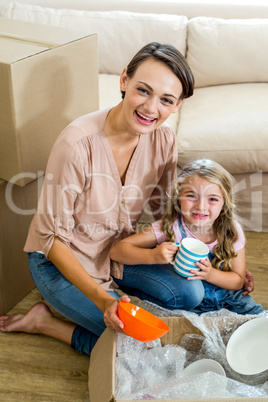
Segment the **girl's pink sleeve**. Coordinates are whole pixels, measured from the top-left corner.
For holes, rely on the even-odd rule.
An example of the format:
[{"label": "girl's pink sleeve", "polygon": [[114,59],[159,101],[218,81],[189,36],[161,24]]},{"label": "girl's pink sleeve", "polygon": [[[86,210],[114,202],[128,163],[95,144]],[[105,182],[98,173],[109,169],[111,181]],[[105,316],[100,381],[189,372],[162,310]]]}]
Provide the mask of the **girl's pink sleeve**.
[{"label": "girl's pink sleeve", "polygon": [[234,249],[235,251],[239,251],[241,249],[245,246],[246,241],[245,237],[244,232],[240,224],[236,221],[236,226],[238,233],[238,239],[235,243],[234,245]]}]

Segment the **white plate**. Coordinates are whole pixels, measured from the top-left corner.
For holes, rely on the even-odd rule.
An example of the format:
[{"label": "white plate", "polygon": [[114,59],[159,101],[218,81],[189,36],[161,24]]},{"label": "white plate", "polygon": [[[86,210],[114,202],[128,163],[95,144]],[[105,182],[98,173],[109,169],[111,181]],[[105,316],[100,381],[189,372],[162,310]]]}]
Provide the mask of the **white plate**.
[{"label": "white plate", "polygon": [[189,376],[201,374],[207,372],[211,372],[224,376],[226,376],[225,372],[222,366],[216,361],[212,359],[202,359],[194,362],[185,368],[181,374],[181,376],[186,377],[184,376]]},{"label": "white plate", "polygon": [[231,336],[227,345],[226,353],[227,361],[232,369],[241,374],[248,375],[252,375],[260,373],[268,369],[268,319],[263,317],[261,318],[255,318],[241,325]]}]

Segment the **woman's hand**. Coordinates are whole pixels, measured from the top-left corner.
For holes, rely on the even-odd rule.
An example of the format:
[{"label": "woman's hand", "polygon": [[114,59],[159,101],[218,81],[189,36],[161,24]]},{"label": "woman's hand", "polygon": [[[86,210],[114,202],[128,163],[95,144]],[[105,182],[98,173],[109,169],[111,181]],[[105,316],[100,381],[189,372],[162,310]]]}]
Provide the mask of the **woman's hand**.
[{"label": "woman's hand", "polygon": [[105,309],[104,316],[104,321],[107,327],[115,330],[122,333],[122,329],[124,325],[118,316],[118,305],[120,301],[129,302],[130,302],[130,298],[126,295],[122,295],[119,299],[114,299],[114,301],[109,301],[107,308]]},{"label": "woman's hand", "polygon": [[166,264],[170,263],[173,259],[175,254],[178,250],[178,246],[174,245],[174,243],[169,242],[165,242],[151,250],[153,254],[154,258],[154,263],[157,264]]},{"label": "woman's hand", "polygon": [[209,281],[209,277],[211,276],[211,271],[212,273],[213,268],[210,261],[208,257],[205,257],[207,258],[201,260],[195,264],[200,270],[201,271],[196,271],[195,269],[191,269],[190,272],[196,276],[193,277],[188,277],[189,280],[204,280]]},{"label": "woman's hand", "polygon": [[248,294],[254,290],[254,284],[253,275],[250,271],[246,270],[244,286],[243,287],[245,290],[242,295],[244,296]]}]

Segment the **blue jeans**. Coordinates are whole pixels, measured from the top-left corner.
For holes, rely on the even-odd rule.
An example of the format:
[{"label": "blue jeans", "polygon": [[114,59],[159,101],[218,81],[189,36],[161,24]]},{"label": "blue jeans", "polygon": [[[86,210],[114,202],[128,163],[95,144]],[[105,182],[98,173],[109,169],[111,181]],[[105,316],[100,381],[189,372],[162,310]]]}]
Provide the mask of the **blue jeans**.
[{"label": "blue jeans", "polygon": [[[69,320],[77,324],[72,337],[71,346],[76,350],[89,355],[99,337],[106,328],[103,317],[103,313],[99,310],[93,302],[65,278],[52,262],[47,259],[44,254],[33,252],[35,253],[28,253],[28,257],[30,272],[37,288],[46,301],[57,311]],[[116,292],[111,291],[110,294],[116,299],[120,297]]]},{"label": "blue jeans", "polygon": [[[179,309],[196,312],[197,314],[222,308],[227,308],[240,314],[258,314],[264,309],[259,305],[249,296],[242,297],[242,291],[232,292],[223,289],[215,290],[215,286],[201,281],[189,281],[175,272],[171,264],[165,265],[125,265],[123,279],[119,280],[114,278],[120,289],[129,295],[136,296],[143,300],[147,300],[167,309]],[[29,253],[29,264],[32,277],[39,291],[46,301],[57,311],[71,321],[77,324],[72,336],[71,346],[76,350],[89,355],[99,337],[106,328],[103,318],[103,314],[92,301],[67,280],[55,266],[41,253]],[[119,298],[118,292],[108,291],[115,299]]]},{"label": "blue jeans", "polygon": [[190,281],[174,272],[173,266],[170,264],[165,265],[138,265],[134,266],[124,265],[124,276],[122,280],[114,279],[122,291],[128,294],[136,296],[143,300],[147,300],[167,309],[180,309],[193,312],[199,315],[206,312],[218,310],[225,308],[232,312],[243,315],[248,314],[255,315],[265,311],[261,305],[255,302],[253,298],[249,295],[243,296],[244,289],[236,291],[227,290],[201,280],[194,281]]},{"label": "blue jeans", "polygon": [[124,265],[123,279],[121,280],[114,278],[115,283],[117,284],[122,291],[130,295],[139,297],[142,300],[146,300],[156,304],[164,308],[172,310],[177,309],[181,309],[189,311],[199,305],[203,299],[204,295],[204,289],[200,280],[191,282],[185,278],[177,274],[171,264],[161,265]]},{"label": "blue jeans", "polygon": [[261,313],[266,310],[259,304],[255,302],[253,298],[249,295],[243,296],[244,289],[235,291],[224,289],[214,285],[205,281],[200,281],[202,286],[204,287],[205,294],[203,299],[201,303],[197,306],[191,311],[199,315],[205,312],[213,311],[222,309],[226,309],[232,312],[242,315],[248,314],[252,315],[256,315]]},{"label": "blue jeans", "polygon": [[[42,254],[34,252],[28,254],[29,265],[31,274],[37,288],[46,301],[57,311],[71,321],[77,324],[72,337],[71,346],[76,350],[89,355],[99,337],[106,327],[103,318],[103,313],[97,308],[93,302],[68,281],[54,265]],[[121,289],[131,295],[137,296],[169,309],[183,309],[190,310],[199,304],[202,300],[204,296],[204,289],[200,286],[199,281],[190,282],[174,272],[173,267],[169,265],[145,265],[135,266],[124,266],[124,278],[121,280],[114,279]],[[111,290],[110,294],[116,299],[120,297],[117,292]],[[190,294],[195,288],[194,297],[189,297]]]}]

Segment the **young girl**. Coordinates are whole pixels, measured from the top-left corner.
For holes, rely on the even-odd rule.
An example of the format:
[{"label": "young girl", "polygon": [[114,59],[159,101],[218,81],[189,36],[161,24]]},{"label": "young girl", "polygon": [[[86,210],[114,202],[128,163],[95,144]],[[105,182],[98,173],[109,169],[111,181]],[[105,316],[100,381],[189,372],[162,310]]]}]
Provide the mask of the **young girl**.
[{"label": "young girl", "polygon": [[[235,218],[233,190],[234,179],[224,168],[214,161],[206,159],[201,159],[188,164],[182,170],[174,184],[163,218],[139,233],[126,238],[117,243],[112,249],[110,253],[111,258],[125,264],[151,264],[166,264],[172,261],[177,250],[173,242],[180,243],[183,238],[188,237],[197,238],[208,245],[210,252],[207,258],[196,263],[200,271],[190,270],[195,276],[187,278],[181,277],[181,282],[190,281],[196,284],[190,288],[188,297],[191,301],[189,310],[198,314],[205,312],[224,308],[239,314],[258,314],[264,311],[263,307],[255,302],[250,295],[243,295],[243,287],[246,272],[245,259],[245,238],[242,228]],[[122,288],[120,281],[115,282]]]}]

